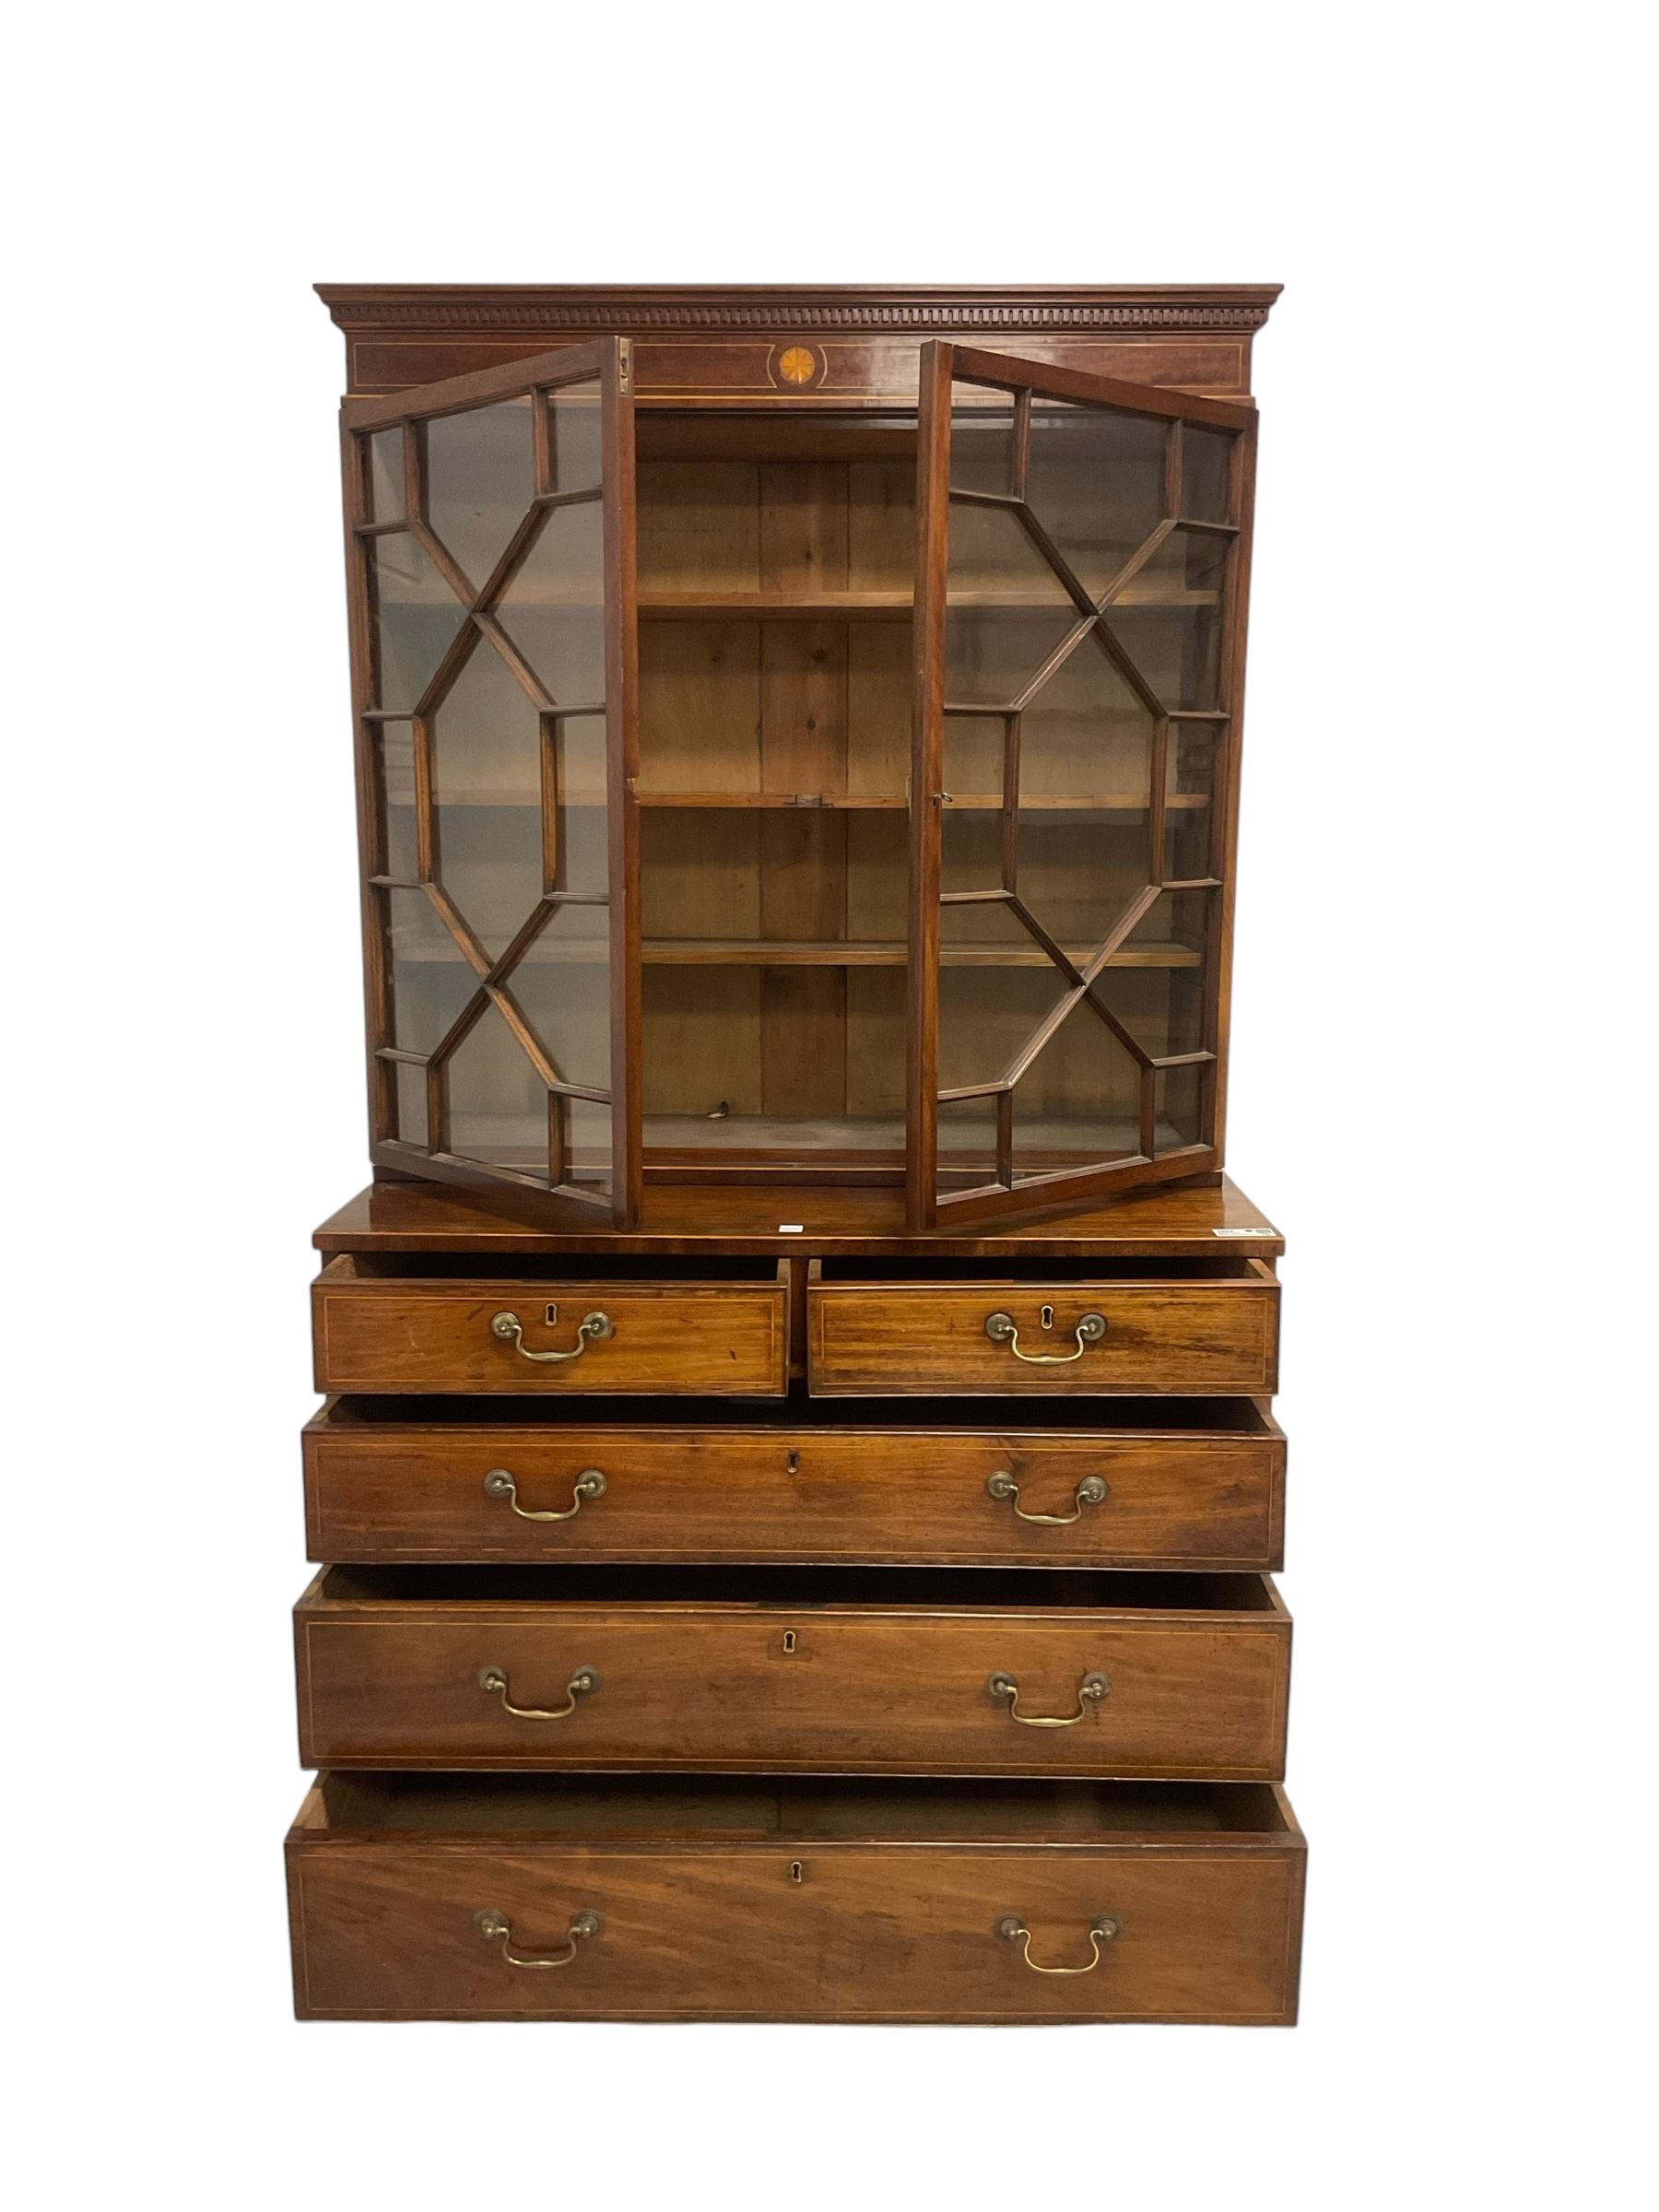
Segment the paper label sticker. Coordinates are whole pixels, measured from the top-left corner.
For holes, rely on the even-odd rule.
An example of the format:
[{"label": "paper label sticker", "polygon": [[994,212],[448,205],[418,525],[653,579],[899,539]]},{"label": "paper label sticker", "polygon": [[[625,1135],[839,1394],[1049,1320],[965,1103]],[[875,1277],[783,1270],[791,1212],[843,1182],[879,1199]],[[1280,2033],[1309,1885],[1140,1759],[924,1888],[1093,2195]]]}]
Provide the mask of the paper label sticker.
[{"label": "paper label sticker", "polygon": [[1212,1234],[1218,1237],[1274,1237],[1278,1233],[1270,1227],[1225,1227],[1212,1229]]}]

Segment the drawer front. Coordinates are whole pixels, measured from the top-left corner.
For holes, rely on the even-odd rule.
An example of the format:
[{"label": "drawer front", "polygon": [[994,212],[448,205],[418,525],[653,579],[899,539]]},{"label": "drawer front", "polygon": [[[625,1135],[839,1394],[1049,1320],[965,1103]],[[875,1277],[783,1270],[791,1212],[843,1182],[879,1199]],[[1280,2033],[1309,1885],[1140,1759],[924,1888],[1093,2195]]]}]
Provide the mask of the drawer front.
[{"label": "drawer front", "polygon": [[787,1384],[787,1292],[783,1284],[731,1285],[689,1283],[364,1280],[330,1266],[312,1287],[316,1388],[324,1393],[477,1393],[524,1395],[603,1394],[782,1395]]},{"label": "drawer front", "polygon": [[1278,1283],[1259,1263],[1232,1279],[1061,1284],[868,1284],[813,1281],[806,1291],[810,1389],[815,1395],[887,1395],[950,1391],[968,1395],[1044,1394],[1267,1394],[1277,1384]]},{"label": "drawer front", "polygon": [[[289,1842],[297,2010],[301,2018],[571,2018],[1030,2022],[1120,2019],[1290,2024],[1295,2016],[1304,1855],[1298,1847],[973,1848],[788,1843],[767,1846],[586,1846],[500,1840]],[[536,1957],[567,1959],[558,1969],[512,1964]],[[572,1938],[571,1925],[586,1913],[599,1925]],[[1088,1972],[1043,1973],[1048,1966],[1089,1967]]]},{"label": "drawer front", "polygon": [[905,1615],[773,1607],[433,1605],[297,1615],[301,1764],[309,1768],[840,1772],[1269,1780],[1283,1774],[1290,1625],[1283,1614],[1097,1615],[1056,1621],[1022,1615]]},{"label": "drawer front", "polygon": [[645,1560],[1276,1567],[1281,1556],[1285,1444],[1268,1421],[1258,1434],[1229,1431],[1075,1435],[791,1430],[635,1430],[618,1428],[384,1425],[323,1414],[304,1432],[308,1539],[312,1559],[334,1562]]}]

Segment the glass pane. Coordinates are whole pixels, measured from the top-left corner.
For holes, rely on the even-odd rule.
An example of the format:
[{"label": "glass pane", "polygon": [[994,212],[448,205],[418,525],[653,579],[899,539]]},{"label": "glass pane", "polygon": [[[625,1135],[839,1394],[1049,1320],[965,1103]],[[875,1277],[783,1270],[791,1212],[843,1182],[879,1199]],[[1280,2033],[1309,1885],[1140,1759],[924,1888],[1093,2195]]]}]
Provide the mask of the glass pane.
[{"label": "glass pane", "polygon": [[1207,429],[1190,424],[1182,426],[1182,477],[1180,507],[1181,515],[1206,521],[1222,522],[1232,520],[1230,510],[1230,454],[1233,434]]},{"label": "glass pane", "polygon": [[564,1118],[565,1168],[563,1182],[606,1191],[610,1187],[613,1136],[611,1105],[566,1097],[558,1101]]},{"label": "glass pane", "polygon": [[380,894],[384,902],[394,1006],[393,1033],[389,1041],[401,1050],[428,1053],[435,1049],[477,989],[477,977],[424,891],[386,890]]},{"label": "glass pane", "polygon": [[603,893],[608,890],[608,853],[606,724],[601,715],[554,722],[552,738],[559,802],[553,888],[569,892]]},{"label": "glass pane", "polygon": [[1009,511],[951,502],[945,689],[947,702],[1013,706],[1051,656],[1079,629],[1079,612],[1059,579]]},{"label": "glass pane", "polygon": [[943,957],[939,979],[938,1082],[941,1091],[1002,1080],[1039,1027],[1050,1017],[1069,988],[1060,972],[1032,947],[1033,959],[1018,962],[982,956]]},{"label": "glass pane", "polygon": [[1162,877],[1167,881],[1197,879],[1211,875],[1212,806],[1218,750],[1225,733],[1226,724],[1176,723],[1170,725],[1166,773],[1166,807]]},{"label": "glass pane", "polygon": [[548,394],[552,480],[547,489],[560,495],[595,488],[601,483],[603,454],[603,422],[600,387],[597,381],[559,388]]},{"label": "glass pane", "polygon": [[1156,1058],[1204,1049],[1206,990],[1205,945],[1208,893],[1161,893],[1131,933],[1096,985],[1097,993],[1148,1055]]},{"label": "glass pane", "polygon": [[429,1144],[426,1103],[427,1090],[427,1074],[424,1068],[406,1063],[395,1063],[394,1067],[396,1104],[397,1136],[404,1142],[426,1147]]},{"label": "glass pane", "polygon": [[1148,872],[1146,816],[1139,814],[1113,814],[1093,809],[1022,809],[1017,820],[1018,888],[1023,904],[1079,967],[1088,961],[1147,884]]},{"label": "glass pane", "polygon": [[1160,1153],[1204,1142],[1203,1100],[1206,1071],[1201,1065],[1159,1071],[1155,1079],[1156,1119],[1155,1151]]},{"label": "glass pane", "polygon": [[368,519],[381,524],[403,519],[405,513],[404,474],[404,431],[399,426],[371,434],[368,441]]},{"label": "glass pane", "polygon": [[1227,564],[1232,542],[1230,536],[1173,530],[1106,611],[1107,627],[1165,709],[1214,710],[1219,705],[1219,648]]},{"label": "glass pane", "polygon": [[1033,513],[1091,596],[1098,601],[1164,518],[1165,426],[1159,420],[1038,399],[1032,408],[1026,497]]},{"label": "glass pane", "polygon": [[1014,395],[969,385],[953,386],[949,480],[951,489],[1010,495],[1015,492],[1013,433]]},{"label": "glass pane", "polygon": [[546,1176],[547,1170],[547,1093],[498,1007],[489,1004],[448,1062],[449,1149],[466,1158]]},{"label": "glass pane", "polygon": [[510,539],[532,506],[535,496],[532,401],[527,395],[498,405],[434,418],[426,426],[428,512],[432,529],[477,589],[484,586]]},{"label": "glass pane", "polygon": [[1088,1004],[1078,1003],[1014,1089],[1014,1166],[1016,1179],[1088,1167],[1138,1151],[1139,1066],[1134,1056]]},{"label": "glass pane", "polygon": [[1129,935],[1119,956],[1123,965],[1187,969],[1202,966],[1210,894],[1205,891],[1161,891]]},{"label": "glass pane", "polygon": [[408,723],[379,724],[376,741],[380,749],[382,807],[381,867],[377,872],[411,881],[419,878],[415,798],[413,728]]},{"label": "glass pane", "polygon": [[375,635],[375,705],[405,713],[418,705],[464,618],[464,609],[422,546],[412,535],[398,533],[368,541]]},{"label": "glass pane", "polygon": [[502,627],[530,665],[550,699],[559,707],[594,707],[605,700],[605,626],[603,598],[603,515],[596,500],[551,510],[540,534],[497,604]]},{"label": "glass pane", "polygon": [[943,723],[943,783],[949,796],[946,806],[1000,805],[1004,788],[1006,719],[992,715],[946,716]]},{"label": "glass pane", "polygon": [[974,1187],[997,1181],[996,1130],[996,1100],[994,1097],[966,1100],[942,1101],[938,1110],[938,1179],[942,1189]]},{"label": "glass pane", "polygon": [[506,979],[507,985],[561,1081],[584,1088],[607,1089],[610,1078],[609,912],[607,905],[559,905]]},{"label": "glass pane", "polygon": [[1106,655],[1097,634],[1091,633],[1063,661],[1030,700],[1021,718],[1018,789],[1022,806],[1053,796],[1098,800],[1109,797],[1122,806],[1143,806],[1148,805],[1155,717]]},{"label": "glass pane", "polygon": [[503,658],[486,639],[478,636],[460,674],[432,717],[433,793],[439,840],[439,879],[493,958],[499,956],[536,906],[544,889],[540,753],[541,717]]}]

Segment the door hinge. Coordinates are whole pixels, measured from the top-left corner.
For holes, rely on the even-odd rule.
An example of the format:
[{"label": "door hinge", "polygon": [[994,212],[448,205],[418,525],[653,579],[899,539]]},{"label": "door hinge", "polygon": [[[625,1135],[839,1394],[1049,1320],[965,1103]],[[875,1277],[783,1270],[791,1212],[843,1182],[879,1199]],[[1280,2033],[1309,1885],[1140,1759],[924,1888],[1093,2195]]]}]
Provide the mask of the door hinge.
[{"label": "door hinge", "polygon": [[631,377],[631,339],[623,338],[618,341],[618,382],[620,395],[626,396],[629,395]]}]

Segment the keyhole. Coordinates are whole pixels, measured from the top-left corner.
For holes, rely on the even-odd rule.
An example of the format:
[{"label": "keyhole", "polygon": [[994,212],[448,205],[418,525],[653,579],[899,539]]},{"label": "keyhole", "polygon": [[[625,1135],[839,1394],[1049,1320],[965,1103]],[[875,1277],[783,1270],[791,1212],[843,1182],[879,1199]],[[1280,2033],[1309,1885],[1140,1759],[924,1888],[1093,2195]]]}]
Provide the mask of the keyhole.
[{"label": "keyhole", "polygon": [[796,1631],[791,1630],[783,1631],[782,1641],[782,1649],[785,1654],[792,1654],[795,1652],[797,1640]]},{"label": "keyhole", "polygon": [[557,1323],[558,1315],[558,1307],[556,1303],[550,1303],[546,1306],[545,1312],[545,1322],[547,1325],[552,1325]]},{"label": "keyhole", "polygon": [[798,1475],[800,1464],[800,1455],[798,1452],[792,1452],[787,1455],[786,1464],[786,1473],[791,1476]]},{"label": "keyhole", "polygon": [[1044,1331],[1052,1331],[1054,1321],[1054,1310],[1052,1305],[1044,1304],[1041,1310],[1041,1325]]},{"label": "keyhole", "polygon": [[792,1884],[800,1885],[804,1879],[804,1865],[802,1862],[796,1861],[789,1863],[789,1879]]}]

